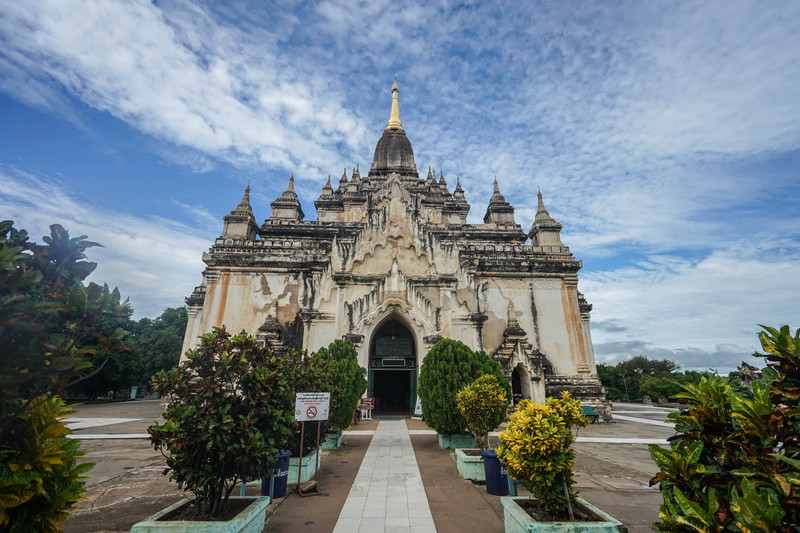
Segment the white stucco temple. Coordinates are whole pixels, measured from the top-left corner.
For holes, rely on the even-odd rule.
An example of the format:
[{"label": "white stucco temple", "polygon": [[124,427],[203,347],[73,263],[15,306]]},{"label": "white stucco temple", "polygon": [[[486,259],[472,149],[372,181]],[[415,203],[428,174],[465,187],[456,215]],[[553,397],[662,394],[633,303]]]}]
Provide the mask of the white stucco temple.
[{"label": "white stucco temple", "polygon": [[361,365],[368,369],[368,396],[376,398],[376,411],[409,412],[414,408],[418,370],[427,351],[442,337],[456,338],[476,350],[484,350],[500,363],[516,394],[540,401],[565,389],[606,416],[610,414],[596,370],[590,331],[590,306],[578,290],[578,272],[582,266],[560,239],[561,225],[550,216],[539,193],[538,210],[527,234],[515,220],[514,209],[503,197],[496,181],[481,224],[467,224],[470,205],[458,180],[451,192],[442,172],[419,176],[411,144],[400,121],[398,85],[394,82],[389,121],[376,146],[370,170],[362,177],[358,165],[334,187],[329,176],[316,203],[317,220],[307,220],[290,177],[287,190],[271,204],[270,215],[259,227],[249,200],[249,185],[240,204],[223,219],[223,231],[203,257],[206,266],[200,284],[186,300],[189,319],[183,351],[195,346],[199,335],[224,324],[232,333],[245,329],[279,351],[300,347],[313,351],[339,338],[351,339],[358,349]]}]

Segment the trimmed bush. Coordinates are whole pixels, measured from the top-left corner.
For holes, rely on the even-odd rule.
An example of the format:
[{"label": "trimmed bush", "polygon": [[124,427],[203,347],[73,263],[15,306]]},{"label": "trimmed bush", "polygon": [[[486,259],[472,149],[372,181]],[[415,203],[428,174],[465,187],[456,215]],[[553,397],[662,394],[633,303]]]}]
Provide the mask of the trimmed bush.
[{"label": "trimmed bush", "polygon": [[[502,374],[500,365],[483,351],[475,352],[461,342],[451,339],[443,339],[435,344],[424,358],[419,377],[418,392],[427,424],[441,435],[465,433],[468,425],[466,420],[460,412],[457,405],[457,395],[459,391],[484,374],[491,374],[495,376],[500,386],[504,389],[509,400],[511,396],[511,386]],[[496,428],[504,419],[504,413],[491,420]]]},{"label": "trimmed bush", "polygon": [[367,381],[365,377],[366,369],[359,366],[357,352],[351,341],[338,339],[326,347],[320,348],[317,355],[323,360],[329,361],[333,366],[334,378],[332,386],[332,397],[336,398],[336,405],[331,407],[330,422],[331,428],[342,429],[348,427],[352,422],[353,413],[357,407],[359,400],[367,387]]}]

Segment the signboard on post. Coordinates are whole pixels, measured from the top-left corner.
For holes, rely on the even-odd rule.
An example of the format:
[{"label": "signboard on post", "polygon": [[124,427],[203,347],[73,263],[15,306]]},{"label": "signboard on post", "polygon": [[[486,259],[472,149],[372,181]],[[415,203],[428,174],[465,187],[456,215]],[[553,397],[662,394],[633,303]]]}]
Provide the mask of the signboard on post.
[{"label": "signboard on post", "polygon": [[374,409],[375,403],[375,399],[373,398],[361,398],[359,404],[359,409],[364,410],[370,410]]},{"label": "signboard on post", "polygon": [[295,419],[302,422],[309,421],[318,421],[327,420],[329,415],[330,397],[330,392],[297,393],[295,407]]}]

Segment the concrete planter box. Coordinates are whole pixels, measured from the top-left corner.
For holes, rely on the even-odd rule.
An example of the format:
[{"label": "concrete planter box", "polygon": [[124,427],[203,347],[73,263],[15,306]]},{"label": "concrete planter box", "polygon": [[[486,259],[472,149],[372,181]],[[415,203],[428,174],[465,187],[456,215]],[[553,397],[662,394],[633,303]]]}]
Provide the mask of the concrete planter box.
[{"label": "concrete planter box", "polygon": [[622,526],[621,522],[579,497],[578,502],[598,517],[602,518],[602,521],[590,522],[537,522],[520,506],[516,502],[520,500],[528,500],[532,498],[516,497],[502,497],[501,501],[504,511],[504,519],[505,533],[527,533],[531,532],[544,533],[560,533],[575,532],[598,533],[616,533],[620,531],[616,526]]},{"label": "concrete planter box", "polygon": [[316,471],[319,467],[319,463],[321,462],[321,457],[318,456],[319,450],[315,450],[302,458],[291,457],[289,460],[289,464],[288,483],[297,483],[298,477],[299,466],[302,462],[302,476],[299,483],[304,483],[309,481],[313,478]]},{"label": "concrete planter box", "polygon": [[328,432],[323,440],[320,444],[320,448],[325,449],[333,449],[338,448],[341,446],[343,438],[343,434],[341,430],[333,432]]},{"label": "concrete planter box", "polygon": [[470,434],[458,434],[446,435],[438,434],[439,443],[440,447],[445,449],[452,448],[450,449],[465,448],[475,448],[474,437]]},{"label": "concrete planter box", "polygon": [[186,498],[149,517],[145,520],[132,526],[131,533],[196,533],[200,531],[207,533],[261,533],[264,528],[267,507],[270,499],[266,497],[237,497],[233,496],[228,500],[248,500],[252,503],[231,520],[225,521],[159,521],[159,519],[176,509],[191,502],[193,498]]},{"label": "concrete planter box", "polygon": [[484,463],[481,455],[469,455],[464,452],[471,451],[478,452],[478,449],[463,449],[459,448],[455,450],[457,466],[458,471],[462,478],[476,482],[485,482],[485,472]]}]

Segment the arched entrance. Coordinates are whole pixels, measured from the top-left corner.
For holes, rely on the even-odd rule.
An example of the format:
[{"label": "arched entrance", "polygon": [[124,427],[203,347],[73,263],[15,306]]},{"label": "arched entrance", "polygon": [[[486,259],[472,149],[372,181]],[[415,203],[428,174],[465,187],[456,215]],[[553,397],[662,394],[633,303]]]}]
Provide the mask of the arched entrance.
[{"label": "arched entrance", "polygon": [[415,404],[417,380],[416,348],[412,334],[405,325],[395,319],[390,319],[377,329],[370,342],[368,383],[368,396],[375,398],[375,412],[379,414],[393,413],[406,414],[412,412]]}]

